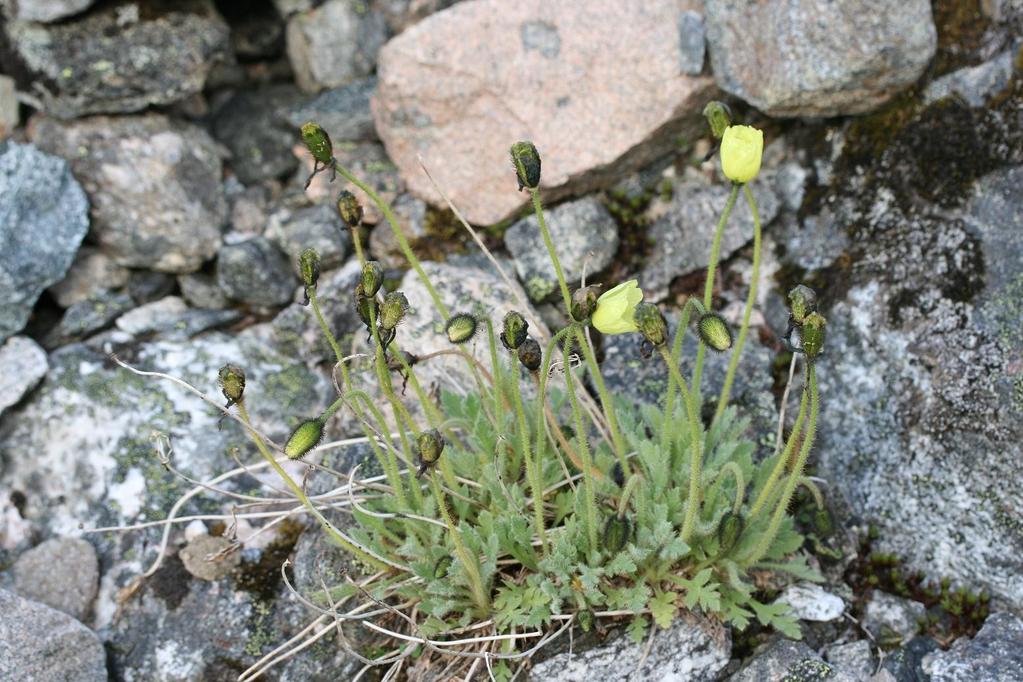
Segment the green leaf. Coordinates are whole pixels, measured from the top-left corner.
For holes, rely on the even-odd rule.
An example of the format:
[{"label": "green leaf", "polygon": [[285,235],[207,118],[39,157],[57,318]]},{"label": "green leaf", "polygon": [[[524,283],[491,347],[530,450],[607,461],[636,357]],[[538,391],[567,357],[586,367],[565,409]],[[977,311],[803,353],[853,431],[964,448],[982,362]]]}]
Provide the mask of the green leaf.
[{"label": "green leaf", "polygon": [[645,640],[648,630],[649,622],[645,616],[636,615],[627,627],[627,632],[630,639],[635,643],[639,644]]},{"label": "green leaf", "polygon": [[657,593],[649,599],[647,605],[657,625],[664,629],[669,628],[677,613],[678,609],[675,602],[679,595],[674,592],[669,591],[665,592]]},{"label": "green leaf", "polygon": [[798,640],[802,638],[801,631],[797,621],[790,615],[790,608],[788,604],[781,602],[777,602],[770,604],[762,604],[755,600],[750,600],[749,604],[756,614],[757,619],[762,625],[772,627],[789,638]]}]

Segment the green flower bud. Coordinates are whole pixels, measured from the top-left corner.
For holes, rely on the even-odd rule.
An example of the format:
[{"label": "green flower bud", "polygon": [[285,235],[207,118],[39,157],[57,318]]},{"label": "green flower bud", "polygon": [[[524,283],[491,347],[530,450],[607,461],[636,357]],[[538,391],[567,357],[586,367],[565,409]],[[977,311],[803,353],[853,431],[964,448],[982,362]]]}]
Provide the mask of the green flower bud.
[{"label": "green flower bud", "polygon": [[574,292],[572,296],[571,314],[573,319],[578,322],[583,322],[589,319],[593,314],[596,309],[600,289],[600,285],[592,285],[578,289]]},{"label": "green flower bud", "polygon": [[297,459],[302,457],[321,442],[324,432],[324,423],[319,417],[303,421],[292,433],[285,444],[284,451],[287,456],[292,459]]},{"label": "green flower bud", "polygon": [[533,190],[538,188],[541,175],[541,160],[537,150],[533,143],[529,141],[520,141],[511,146],[511,156],[517,175],[519,191],[525,188]]},{"label": "green flower bud", "polygon": [[244,393],[246,379],[244,370],[236,365],[227,364],[220,369],[218,375],[218,382],[229,407],[241,401]]},{"label": "green flower bud", "polygon": [[522,365],[531,372],[536,372],[540,367],[542,363],[542,351],[537,341],[530,337],[529,337],[518,347],[518,357]]},{"label": "green flower bud", "polygon": [[731,512],[727,512],[721,520],[718,529],[718,539],[721,553],[725,554],[735,547],[745,528],[745,521],[742,515]]},{"label": "green flower bud", "polygon": [[636,307],[634,313],[634,321],[639,331],[647,341],[656,347],[663,346],[667,341],[668,336],[666,320],[655,304],[640,302]]},{"label": "green flower bud", "polygon": [[619,488],[623,487],[625,483],[625,473],[620,462],[615,462],[611,471],[611,479]]},{"label": "green flower bud", "polygon": [[376,297],[365,295],[361,282],[356,286],[354,298],[356,310],[364,325],[369,329],[373,323],[373,319],[379,317],[379,307]]},{"label": "green flower bud", "polygon": [[347,190],[342,190],[338,196],[337,205],[339,215],[349,228],[356,228],[361,224],[363,216],[363,208],[359,201],[353,193]]},{"label": "green flower bud", "polygon": [[475,316],[467,313],[458,313],[450,318],[446,325],[446,333],[449,341],[454,344],[464,344],[471,340],[475,335],[478,329],[478,322]]},{"label": "green flower bud", "polygon": [[417,477],[422,475],[428,468],[436,464],[440,458],[445,446],[445,441],[442,435],[435,429],[430,429],[419,434],[417,438],[417,447],[420,465]]},{"label": "green flower bud", "polygon": [[442,579],[446,577],[453,562],[452,558],[449,556],[441,556],[435,564],[433,570],[433,577],[436,579]]},{"label": "green flower bud", "polygon": [[725,131],[731,124],[731,111],[727,104],[719,101],[711,101],[705,107],[703,111],[703,115],[707,120],[714,138],[721,139]]},{"label": "green flower bud", "polygon": [[312,122],[308,122],[301,127],[301,134],[303,141],[315,160],[320,163],[329,166],[333,161],[333,150],[331,141],[325,130],[317,124]]},{"label": "green flower bud", "polygon": [[409,307],[409,303],[403,292],[390,292],[384,297],[384,301],[380,307],[380,314],[379,323],[382,330],[394,330],[408,312]]},{"label": "green flower bud", "polygon": [[793,321],[797,324],[803,324],[805,317],[811,313],[816,312],[817,308],[817,297],[814,290],[804,285],[798,285],[788,293],[788,297]]},{"label": "green flower bud", "polygon": [[719,315],[715,313],[706,313],[698,320],[698,333],[703,342],[716,351],[723,352],[729,349],[732,345],[732,333],[725,320]]},{"label": "green flower bud", "polygon": [[611,555],[615,555],[624,549],[630,538],[632,529],[630,520],[622,516],[613,515],[606,521],[603,533],[603,545],[605,550]]},{"label": "green flower bud", "polygon": [[813,312],[806,316],[803,322],[802,333],[802,337],[803,351],[808,359],[813,359],[822,351],[826,335],[825,332],[826,321],[819,313]]},{"label": "green flower bud", "polygon": [[382,268],[377,261],[367,261],[364,265],[362,270],[360,283],[364,294],[371,297],[376,295],[383,283],[384,279],[384,273]]},{"label": "green flower bud", "polygon": [[505,316],[503,320],[503,327],[500,335],[500,339],[505,348],[509,350],[516,350],[521,346],[528,336],[528,323],[522,315],[516,311],[509,311]]},{"label": "green flower bud", "polygon": [[301,253],[299,261],[301,276],[304,283],[307,288],[312,288],[317,286],[318,278],[320,274],[320,258],[318,252],[312,248],[307,248]]}]

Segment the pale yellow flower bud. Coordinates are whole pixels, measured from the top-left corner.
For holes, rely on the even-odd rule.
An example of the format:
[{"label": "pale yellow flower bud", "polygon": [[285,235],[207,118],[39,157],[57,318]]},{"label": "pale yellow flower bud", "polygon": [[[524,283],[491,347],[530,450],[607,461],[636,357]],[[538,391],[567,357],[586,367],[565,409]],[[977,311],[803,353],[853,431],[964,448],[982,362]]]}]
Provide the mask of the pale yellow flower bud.
[{"label": "pale yellow flower bud", "polygon": [[763,147],[763,134],[761,130],[749,126],[737,125],[728,127],[725,131],[721,142],[720,153],[722,169],[726,177],[736,183],[747,183],[756,177],[760,170]]},{"label": "pale yellow flower bud", "polygon": [[596,309],[591,318],[592,325],[603,334],[617,334],[633,332],[637,331],[637,326],[633,318],[637,304],[643,300],[643,291],[639,288],[637,280],[630,280],[618,285],[600,296],[597,301]]}]

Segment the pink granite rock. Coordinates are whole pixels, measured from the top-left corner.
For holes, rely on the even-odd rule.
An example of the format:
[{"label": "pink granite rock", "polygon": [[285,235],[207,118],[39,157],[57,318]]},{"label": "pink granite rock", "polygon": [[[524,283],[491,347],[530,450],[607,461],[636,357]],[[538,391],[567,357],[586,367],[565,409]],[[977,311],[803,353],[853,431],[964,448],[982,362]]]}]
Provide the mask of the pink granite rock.
[{"label": "pink granite rock", "polygon": [[435,204],[441,201],[417,162],[419,154],[445,192],[473,223],[488,224],[507,218],[523,205],[528,195],[518,193],[507,150],[518,139],[534,140],[543,160],[542,188],[548,199],[587,191],[606,184],[667,149],[675,137],[696,121],[705,102],[716,92],[711,78],[699,75],[703,64],[703,24],[696,0],[675,0],[653,3],[625,3],[603,0],[580,3],[546,2],[542,0],[468,0],[429,17],[388,42],[379,55],[379,87],[372,104],[378,132],[412,192]]}]

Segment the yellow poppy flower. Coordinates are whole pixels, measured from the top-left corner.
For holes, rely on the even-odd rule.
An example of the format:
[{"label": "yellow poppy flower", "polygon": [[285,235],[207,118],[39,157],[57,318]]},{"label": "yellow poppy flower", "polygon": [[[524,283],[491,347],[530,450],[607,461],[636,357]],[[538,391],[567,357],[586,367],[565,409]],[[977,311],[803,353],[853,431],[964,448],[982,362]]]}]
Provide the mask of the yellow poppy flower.
[{"label": "yellow poppy flower", "polygon": [[747,183],[756,177],[760,170],[763,148],[763,132],[750,126],[738,125],[728,127],[725,131],[722,139],[720,151],[722,169],[726,177],[737,183]]},{"label": "yellow poppy flower", "polygon": [[637,280],[629,280],[618,285],[605,293],[598,298],[596,309],[591,318],[592,325],[603,334],[618,334],[638,331],[634,318],[635,307],[643,300],[643,291],[639,288]]}]

